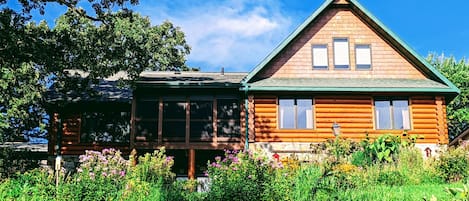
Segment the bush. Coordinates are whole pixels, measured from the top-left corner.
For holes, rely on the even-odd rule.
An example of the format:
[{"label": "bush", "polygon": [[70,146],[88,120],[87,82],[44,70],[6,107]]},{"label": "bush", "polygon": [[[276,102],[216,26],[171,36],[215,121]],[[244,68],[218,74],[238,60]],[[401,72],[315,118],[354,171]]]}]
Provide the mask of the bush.
[{"label": "bush", "polygon": [[0,147],[0,180],[7,178],[16,177],[14,176],[19,175],[15,173],[23,173],[27,171],[32,170],[39,167],[39,162],[36,160],[30,159],[31,151],[27,150],[15,150],[9,147]]},{"label": "bush", "polygon": [[469,162],[467,154],[467,151],[465,147],[460,147],[456,148],[450,148],[440,153],[440,157],[436,160],[435,167],[437,171],[443,179],[449,182],[459,181],[468,177],[469,173]]},{"label": "bush", "polygon": [[0,184],[0,200],[52,200],[55,196],[55,188],[53,175],[46,169],[40,169],[38,168],[22,174],[18,174],[15,178],[8,179],[4,181]]},{"label": "bush", "polygon": [[226,151],[224,158],[220,157],[216,157],[215,161],[208,164],[207,176],[209,176],[211,184],[207,199],[210,200],[261,200],[263,194],[265,189],[265,185],[270,179],[273,169],[278,168],[282,164],[270,161],[264,156],[256,153],[248,152]]}]

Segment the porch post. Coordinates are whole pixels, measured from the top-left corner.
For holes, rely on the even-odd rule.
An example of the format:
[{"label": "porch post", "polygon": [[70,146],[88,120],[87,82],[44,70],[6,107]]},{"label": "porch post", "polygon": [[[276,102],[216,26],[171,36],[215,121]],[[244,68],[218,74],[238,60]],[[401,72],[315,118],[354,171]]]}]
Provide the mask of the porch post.
[{"label": "porch post", "polygon": [[189,149],[188,166],[188,178],[192,180],[195,179],[195,150],[193,149]]}]

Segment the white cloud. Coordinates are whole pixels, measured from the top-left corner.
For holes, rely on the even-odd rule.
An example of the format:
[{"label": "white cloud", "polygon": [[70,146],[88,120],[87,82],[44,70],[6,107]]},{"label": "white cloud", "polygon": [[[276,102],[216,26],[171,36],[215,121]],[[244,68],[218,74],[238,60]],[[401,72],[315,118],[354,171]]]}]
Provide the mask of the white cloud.
[{"label": "white cloud", "polygon": [[249,71],[267,55],[291,30],[291,20],[283,14],[279,8],[280,6],[271,1],[206,1],[202,3],[199,1],[185,1],[185,3],[178,4],[171,1],[158,1],[159,3],[154,6],[148,6],[141,2],[142,7],[137,10],[150,17],[153,23],[157,24],[166,19],[181,27],[186,34],[186,38],[192,49],[191,53],[188,57],[188,63],[201,67],[203,71],[218,71],[220,67],[224,67],[229,71]]}]

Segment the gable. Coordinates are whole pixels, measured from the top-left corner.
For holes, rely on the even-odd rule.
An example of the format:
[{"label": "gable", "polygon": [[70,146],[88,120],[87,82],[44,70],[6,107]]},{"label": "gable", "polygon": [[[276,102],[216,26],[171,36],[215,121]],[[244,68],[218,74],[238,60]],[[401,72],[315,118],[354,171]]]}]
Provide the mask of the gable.
[{"label": "gable", "polygon": [[[355,0],[326,0],[321,7],[307,19],[243,79],[243,85],[248,85],[249,90],[284,90],[293,91],[297,90],[306,91],[337,91],[412,92],[428,92],[445,93],[451,99],[459,93],[459,89],[401,40]],[[387,83],[396,83],[392,80],[404,80],[413,84],[408,87],[383,86],[379,84],[375,86],[359,87],[327,86],[306,86],[304,82],[299,81],[311,79],[310,83],[317,81],[327,81],[332,84],[337,80],[350,80],[356,82],[363,80],[378,80],[386,79]],[[357,69],[355,49],[355,45],[363,45],[368,48],[368,53],[371,57],[368,70]],[[348,52],[348,62],[343,69],[335,69],[335,56],[340,57],[335,51],[334,39],[345,39],[348,49],[343,44],[340,52]],[[327,47],[327,51],[323,50],[323,54],[327,56],[327,68],[319,70],[313,68],[313,52],[312,47],[316,45]],[[287,86],[278,86],[277,81],[290,84]],[[369,83],[379,83],[373,81]]]},{"label": "gable", "polygon": [[[368,26],[354,13],[348,8],[334,7],[323,12],[314,22],[309,24],[298,37],[294,40],[278,55],[256,75],[255,80],[269,78],[389,78],[426,79],[425,75],[417,69],[408,61],[395,49]],[[342,38],[347,39],[348,45],[349,69],[334,69],[334,53],[333,40],[336,38]],[[364,44],[369,45],[371,50],[371,70],[358,70],[356,63],[355,46]],[[325,45],[327,48],[328,69],[313,69],[312,45]]]}]

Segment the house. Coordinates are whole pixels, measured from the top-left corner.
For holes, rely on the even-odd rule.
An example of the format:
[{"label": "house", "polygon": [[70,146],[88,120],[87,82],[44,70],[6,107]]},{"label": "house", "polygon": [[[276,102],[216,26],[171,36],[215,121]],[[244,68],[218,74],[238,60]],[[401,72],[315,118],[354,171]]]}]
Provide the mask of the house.
[{"label": "house", "polygon": [[[333,125],[340,126],[340,135],[344,137],[359,140],[367,136],[374,137],[384,134],[399,134],[406,133],[423,137],[417,141],[419,147],[435,149],[439,144],[447,144],[446,104],[460,93],[455,86],[409,47],[355,0],[326,0],[319,9],[315,12],[249,73],[153,72],[144,72],[131,96],[122,102],[119,95],[115,97],[109,92],[103,93],[107,98],[91,103],[86,100],[77,101],[64,107],[54,107],[52,116],[57,119],[51,128],[50,155],[56,154],[54,146],[58,145],[61,154],[70,155],[83,153],[85,149],[99,149],[110,146],[118,148],[127,153],[134,148],[140,151],[151,150],[165,146],[171,155],[175,155],[175,173],[192,176],[200,173],[207,160],[223,153],[223,149],[245,149],[250,148],[263,149],[271,153],[300,153],[308,149],[311,143],[322,142],[335,137],[332,131]],[[97,120],[106,116],[112,118],[104,124]],[[130,124],[117,125],[120,119],[127,119]]]}]

